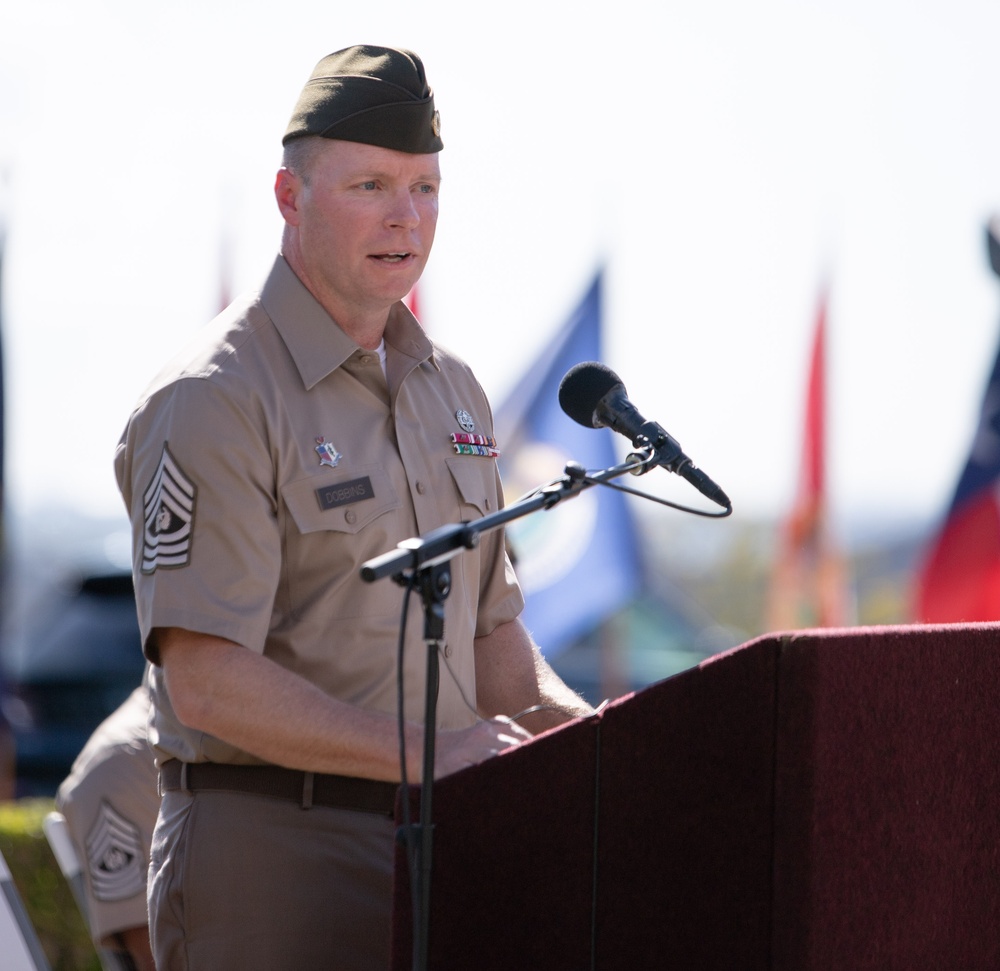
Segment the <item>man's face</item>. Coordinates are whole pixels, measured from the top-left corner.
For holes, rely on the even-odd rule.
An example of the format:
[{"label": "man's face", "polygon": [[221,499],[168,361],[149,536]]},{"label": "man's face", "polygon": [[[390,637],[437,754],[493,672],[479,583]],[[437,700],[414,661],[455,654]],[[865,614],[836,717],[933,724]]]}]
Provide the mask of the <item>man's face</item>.
[{"label": "man's face", "polygon": [[417,155],[349,141],[321,139],[311,154],[304,179],[298,178],[292,215],[285,213],[286,220],[295,227],[297,252],[307,278],[306,283],[326,303],[326,298],[348,311],[382,310],[407,294],[419,277],[431,250],[437,221],[440,172],[437,154]]}]

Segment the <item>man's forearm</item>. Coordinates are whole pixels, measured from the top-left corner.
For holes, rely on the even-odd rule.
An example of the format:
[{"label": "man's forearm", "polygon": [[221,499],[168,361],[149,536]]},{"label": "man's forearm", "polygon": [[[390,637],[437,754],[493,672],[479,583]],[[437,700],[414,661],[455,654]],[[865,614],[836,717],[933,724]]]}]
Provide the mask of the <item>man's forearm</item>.
[{"label": "man's forearm", "polygon": [[[357,708],[332,698],[296,674],[242,646],[226,640],[177,629],[160,630],[157,638],[169,696],[176,715],[184,724],[224,740],[268,762],[296,769],[394,781],[400,778],[398,727],[395,717]],[[407,726],[407,750],[413,752],[412,769],[417,769],[422,733],[418,725]]]},{"label": "man's forearm", "polygon": [[[211,734],[270,763],[296,769],[391,781],[401,779],[398,721],[395,717],[338,701],[294,673],[234,642],[177,629],[158,630],[157,640],[171,702],[178,718],[189,727]],[[529,734],[502,719],[491,719],[463,729],[437,732],[436,778],[477,763],[527,739]],[[407,722],[405,736],[408,779],[418,780],[422,768],[423,726]]]},{"label": "man's forearm", "polygon": [[496,628],[491,634],[476,640],[477,696],[480,713],[485,716],[504,715],[516,719],[527,729],[536,733],[556,726],[573,718],[592,714],[593,708],[563,682],[540,653],[527,631],[518,620]]}]

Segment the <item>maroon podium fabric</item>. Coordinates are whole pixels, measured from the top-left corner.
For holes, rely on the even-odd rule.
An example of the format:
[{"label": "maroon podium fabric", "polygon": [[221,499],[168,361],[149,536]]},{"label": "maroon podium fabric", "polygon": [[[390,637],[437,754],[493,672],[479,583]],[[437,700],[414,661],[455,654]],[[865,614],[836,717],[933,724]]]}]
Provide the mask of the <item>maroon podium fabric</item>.
[{"label": "maroon podium fabric", "polygon": [[784,969],[996,969],[1000,961],[1000,625],[957,627],[866,629],[824,636],[806,635],[782,641],[777,707],[774,928],[774,967]]},{"label": "maroon podium fabric", "polygon": [[[428,967],[436,969],[628,969],[651,968],[822,971],[1000,967],[1000,624],[858,629],[767,635],[609,706],[599,715],[546,734],[515,751],[435,783],[434,844]],[[398,855],[392,971],[412,968],[412,922],[405,857]]]},{"label": "maroon podium fabric", "polygon": [[[589,968],[590,962],[597,751],[595,724],[590,721],[544,735],[515,751],[436,782],[433,794],[433,836],[429,968],[475,969],[537,967]],[[413,930],[408,867],[401,848],[397,854],[392,968],[412,969]],[[418,817],[419,786],[414,788],[411,802],[414,818]]]},{"label": "maroon podium fabric", "polygon": [[774,650],[739,650],[607,708],[600,729],[600,811],[598,847],[595,967],[603,968],[767,969],[772,799],[775,661]]}]

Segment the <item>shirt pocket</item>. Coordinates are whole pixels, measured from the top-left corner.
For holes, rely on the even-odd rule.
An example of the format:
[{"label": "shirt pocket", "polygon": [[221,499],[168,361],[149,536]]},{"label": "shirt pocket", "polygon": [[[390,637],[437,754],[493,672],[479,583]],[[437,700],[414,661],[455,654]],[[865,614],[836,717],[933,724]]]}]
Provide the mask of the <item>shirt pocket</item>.
[{"label": "shirt pocket", "polygon": [[455,456],[445,460],[458,492],[463,517],[466,521],[473,513],[483,516],[496,511],[499,507],[497,493],[495,464],[493,460],[464,456]]},{"label": "shirt pocket", "polygon": [[291,517],[302,534],[331,530],[355,535],[381,516],[400,507],[401,502],[383,466],[374,465],[344,471],[337,475],[314,475],[281,486],[281,494]]}]

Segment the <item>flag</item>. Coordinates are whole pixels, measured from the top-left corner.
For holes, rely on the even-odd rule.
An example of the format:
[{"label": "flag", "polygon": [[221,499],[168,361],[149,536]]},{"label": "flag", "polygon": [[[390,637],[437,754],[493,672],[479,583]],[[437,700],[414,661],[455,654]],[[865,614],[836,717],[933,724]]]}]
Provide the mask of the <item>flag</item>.
[{"label": "flag", "polygon": [[[638,595],[642,577],[636,532],[625,494],[604,486],[595,486],[550,508],[517,520],[507,526],[508,539],[526,601],[523,620],[544,653],[552,659]],[[574,364],[602,359],[602,297],[603,273],[599,271],[576,309],[497,410],[495,423],[505,495],[508,504],[536,487],[562,476],[567,461],[577,461],[590,471],[611,467],[618,462],[610,429],[587,429],[565,415],[558,404],[558,389],[563,376]]]},{"label": "flag", "polygon": [[828,523],[826,469],[827,435],[826,340],[827,314],[827,296],[824,290],[819,301],[809,361],[799,477],[796,494],[791,511],[783,523],[770,587],[767,624],[773,630],[843,625],[846,621],[846,582],[842,557],[832,541]]},{"label": "flag", "polygon": [[967,461],[941,529],[932,543],[918,574],[916,600],[917,620],[927,623],[1000,620],[1000,506],[997,501],[1000,484],[1000,357],[998,353],[984,397],[979,424]]},{"label": "flag", "polygon": [[421,306],[419,297],[418,284],[415,284],[404,298],[404,303],[413,315],[419,322],[421,319]]},{"label": "flag", "polygon": [[[1000,620],[1000,440],[1000,355],[998,351],[982,402],[979,421],[965,466],[942,525],[932,542],[918,571],[915,586],[915,613],[918,621],[929,623]],[[994,217],[987,226],[987,243],[990,262],[994,273],[1000,276],[1000,217]]]}]

